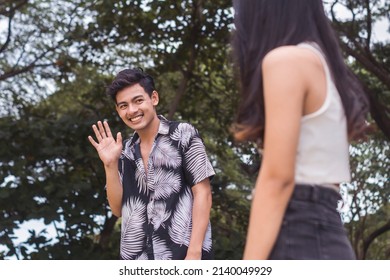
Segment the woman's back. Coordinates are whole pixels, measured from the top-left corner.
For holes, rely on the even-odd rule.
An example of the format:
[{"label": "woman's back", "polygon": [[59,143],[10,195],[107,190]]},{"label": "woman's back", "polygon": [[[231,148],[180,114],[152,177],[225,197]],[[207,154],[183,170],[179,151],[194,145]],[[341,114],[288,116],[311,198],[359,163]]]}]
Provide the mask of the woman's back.
[{"label": "woman's back", "polygon": [[[244,259],[266,258],[299,259],[354,259],[354,253],[346,235],[339,214],[336,209],[340,193],[323,185],[335,184],[349,180],[348,137],[353,137],[364,129],[368,102],[359,82],[346,65],[338,44],[338,39],[327,17],[321,0],[242,0],[234,1],[235,21],[234,49],[240,72],[241,100],[235,124],[235,138],[240,141],[246,140],[255,141],[262,145],[263,155],[252,203]],[[307,41],[316,43],[324,54],[320,55],[315,49],[299,44]]]}]

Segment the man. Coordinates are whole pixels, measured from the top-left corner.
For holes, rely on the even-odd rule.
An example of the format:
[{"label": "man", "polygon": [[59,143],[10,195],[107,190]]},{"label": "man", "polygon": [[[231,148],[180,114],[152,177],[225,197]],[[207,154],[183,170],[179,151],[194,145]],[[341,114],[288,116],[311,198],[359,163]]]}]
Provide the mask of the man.
[{"label": "man", "polygon": [[156,108],[160,98],[155,88],[153,78],[140,69],[127,69],[119,72],[107,91],[115,102],[117,112],[124,123],[135,131],[133,136],[122,144],[122,135],[118,133],[115,140],[107,122],[98,122],[93,128],[97,141],[90,136],[89,140],[96,149],[104,165],[106,176],[106,187],[108,202],[114,215],[122,218],[120,254],[121,259],[212,259],[211,227],[209,220],[212,199],[209,179],[215,174],[206,154],[204,145],[196,129],[188,123],[171,122],[156,114]]}]

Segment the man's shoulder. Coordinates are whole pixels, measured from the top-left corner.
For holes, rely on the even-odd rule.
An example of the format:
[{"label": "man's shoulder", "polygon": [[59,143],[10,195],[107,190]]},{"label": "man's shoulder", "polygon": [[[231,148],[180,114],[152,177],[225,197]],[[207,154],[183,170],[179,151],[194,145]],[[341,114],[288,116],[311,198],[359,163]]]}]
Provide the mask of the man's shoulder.
[{"label": "man's shoulder", "polygon": [[169,126],[169,134],[171,135],[177,133],[183,134],[192,133],[197,133],[197,128],[196,130],[195,126],[188,122],[180,121],[170,121]]},{"label": "man's shoulder", "polygon": [[197,131],[197,130],[194,125],[189,122],[185,121],[177,120],[169,120],[164,117],[165,116],[160,115],[158,116],[160,120],[161,122],[162,120],[163,126],[167,126],[169,129],[169,134],[170,134],[176,131],[188,131],[190,130]]}]

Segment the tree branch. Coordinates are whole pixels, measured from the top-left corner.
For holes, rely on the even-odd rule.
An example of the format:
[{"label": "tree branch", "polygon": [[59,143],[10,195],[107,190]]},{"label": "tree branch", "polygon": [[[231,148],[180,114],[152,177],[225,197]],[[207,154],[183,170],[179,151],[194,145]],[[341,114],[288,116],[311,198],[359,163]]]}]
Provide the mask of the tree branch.
[{"label": "tree branch", "polygon": [[190,50],[190,54],[187,69],[182,70],[183,77],[178,88],[174,99],[169,109],[168,119],[172,119],[176,111],[182,97],[185,93],[186,88],[189,81],[193,73],[195,66],[195,62],[198,55],[198,46],[197,48],[198,43],[199,33],[201,32],[202,22],[202,0],[194,1],[194,6],[192,16],[193,24],[193,28],[191,28]]},{"label": "tree branch", "polygon": [[355,41],[349,37],[348,40],[353,43],[355,49],[351,48],[347,43],[341,41],[341,46],[344,51],[350,56],[354,57],[362,66],[370,72],[377,76],[379,80],[383,83],[390,89],[390,77],[388,73],[385,68],[384,68],[376,61],[374,57],[372,57],[371,52],[365,52],[363,48]]},{"label": "tree branch", "polygon": [[110,218],[106,218],[103,228],[103,229],[100,234],[99,242],[99,246],[100,244],[102,248],[107,248],[110,240],[110,237],[114,229],[115,224],[118,219],[116,216],[112,215]]},{"label": "tree branch", "polygon": [[370,47],[372,32],[372,19],[371,12],[370,1],[368,0],[366,0],[365,3],[367,11],[367,21],[366,19],[367,27],[367,33],[366,44],[365,48],[367,52],[370,52]]},{"label": "tree branch", "polygon": [[[6,7],[1,10],[0,11],[0,15],[8,16],[15,13],[16,10],[20,9],[20,8],[28,3],[28,0],[21,0],[20,3],[14,4],[18,1],[9,1],[11,5],[7,11],[7,7]],[[1,2],[0,7],[5,6],[7,5],[2,3]],[[15,6],[12,6],[13,4]]]},{"label": "tree branch", "polygon": [[367,85],[363,83],[364,90],[368,93],[369,101],[370,99],[370,112],[372,117],[375,121],[378,126],[382,131],[389,141],[390,141],[390,121],[388,117],[386,117],[390,115],[390,109],[385,106],[376,98],[374,93],[369,89]]},{"label": "tree branch", "polygon": [[[11,39],[12,29],[12,20],[15,14],[15,12],[23,6],[27,4],[28,0],[24,0],[12,7],[13,6],[10,7],[8,11],[7,10],[5,7],[4,10],[1,10],[0,13],[2,15],[8,16],[9,20],[8,21],[8,25],[7,38],[0,50],[0,53],[4,51],[8,45]],[[11,2],[11,5],[15,4]]]},{"label": "tree branch", "polygon": [[368,237],[364,239],[363,244],[363,252],[362,259],[365,259],[369,247],[376,238],[390,230],[390,219],[386,224],[372,232]]},{"label": "tree branch", "polygon": [[35,68],[41,68],[45,67],[52,66],[56,65],[56,63],[38,64],[35,64],[33,63],[29,65],[20,69],[7,72],[1,75],[0,76],[0,81],[2,81],[6,80],[6,79],[20,74],[25,73]]}]

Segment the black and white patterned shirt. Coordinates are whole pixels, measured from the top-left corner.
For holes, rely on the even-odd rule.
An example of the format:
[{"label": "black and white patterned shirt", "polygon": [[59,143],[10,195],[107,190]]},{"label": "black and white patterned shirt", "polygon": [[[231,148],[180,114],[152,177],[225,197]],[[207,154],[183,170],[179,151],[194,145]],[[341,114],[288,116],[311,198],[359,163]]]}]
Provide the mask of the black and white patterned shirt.
[{"label": "black and white patterned shirt", "polygon": [[[126,141],[119,162],[119,172],[123,188],[121,237],[120,254],[120,259],[150,259],[161,260],[185,258],[190,240],[192,227],[192,215],[193,197],[191,188],[206,178],[211,178],[215,173],[207,156],[203,142],[197,130],[188,123],[172,122],[159,115],[160,121],[159,130],[151,150],[146,175],[140,149],[140,142],[138,134],[134,133],[133,137]],[[212,259],[212,248],[211,227],[209,222],[202,249],[202,259]]]}]

